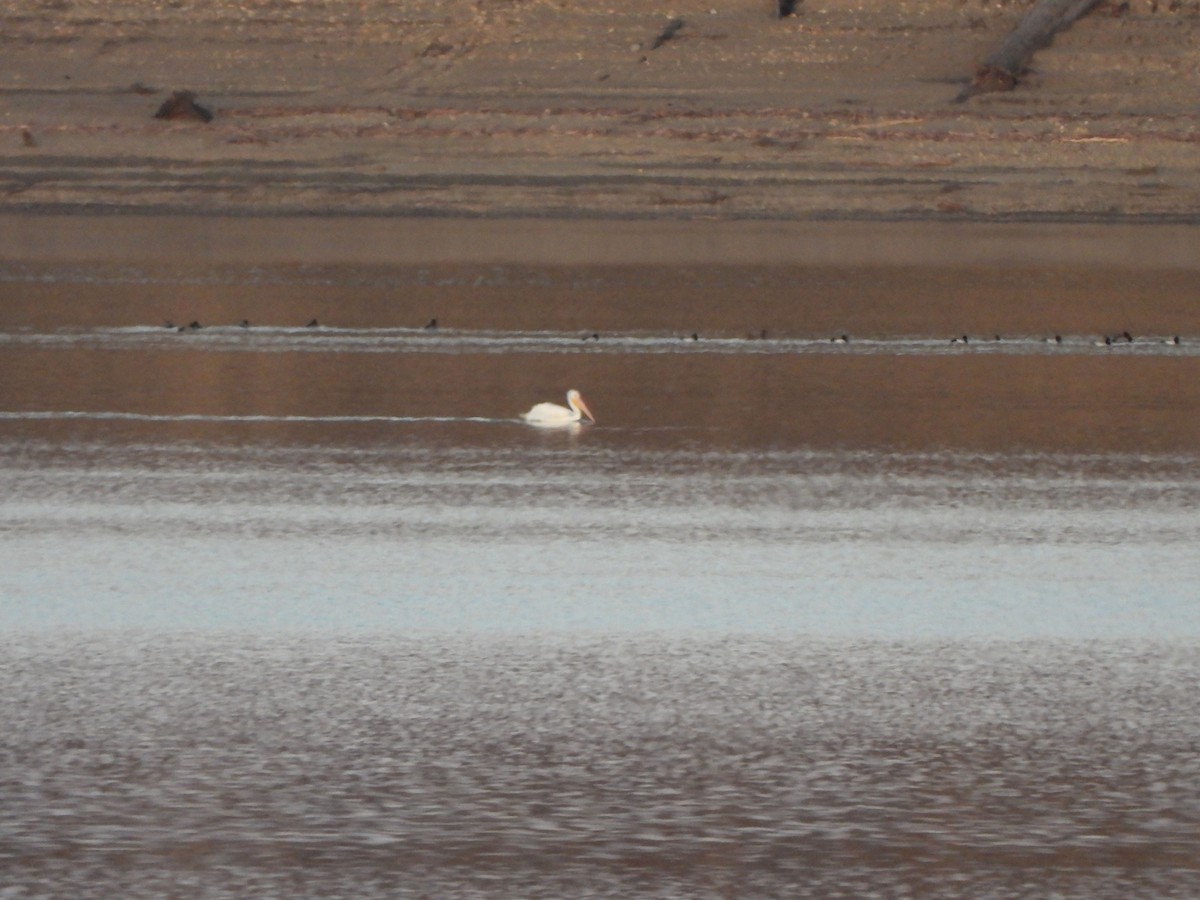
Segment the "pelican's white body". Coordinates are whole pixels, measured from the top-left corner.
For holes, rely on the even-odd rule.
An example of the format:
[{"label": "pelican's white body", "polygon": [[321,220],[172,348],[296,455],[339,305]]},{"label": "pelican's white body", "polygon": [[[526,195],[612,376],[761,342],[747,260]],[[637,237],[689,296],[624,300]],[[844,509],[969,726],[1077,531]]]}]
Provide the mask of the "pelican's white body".
[{"label": "pelican's white body", "polygon": [[528,423],[540,427],[564,427],[578,424],[585,415],[588,421],[594,423],[595,419],[577,390],[571,389],[567,394],[567,407],[547,402],[538,404],[522,415],[522,419]]}]

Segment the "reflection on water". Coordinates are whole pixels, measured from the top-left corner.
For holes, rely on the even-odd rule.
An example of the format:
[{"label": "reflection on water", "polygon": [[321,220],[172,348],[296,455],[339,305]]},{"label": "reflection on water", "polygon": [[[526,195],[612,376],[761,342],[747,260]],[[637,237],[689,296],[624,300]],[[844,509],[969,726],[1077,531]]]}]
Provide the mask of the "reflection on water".
[{"label": "reflection on water", "polygon": [[[1200,585],[1200,333],[1173,269],[1162,308],[1139,307],[1135,341],[1095,347],[1094,316],[1119,334],[1130,308],[1093,274],[959,283],[944,273],[728,268],[697,273],[497,267],[407,271],[393,281],[334,268],[317,278],[265,274],[145,276],[100,266],[69,274],[31,264],[0,279],[0,896],[142,897],[993,896],[1197,896]],[[991,320],[1000,293],[1019,283],[1062,288],[1062,323]],[[518,412],[579,387],[603,425],[549,433],[522,424]],[[247,316],[255,325],[176,330],[161,319],[233,323]],[[969,326],[990,336],[964,346],[946,338]]]},{"label": "reflection on water", "polygon": [[826,641],[802,638],[387,636],[360,639],[133,635],[0,642],[0,714],[5,722],[0,850],[8,887],[49,896],[555,897],[574,896],[887,897],[1068,896],[1072,897],[1193,896],[1200,887],[1196,859],[1200,661],[1193,643]]},{"label": "reflection on water", "polygon": [[[1191,458],[893,455],[800,451],[751,452],[657,451],[593,440],[602,429],[546,435],[514,422],[389,423],[389,446],[309,447],[15,443],[0,446],[3,529],[0,623],[10,629],[123,628],[529,632],[552,631],[784,632],[881,637],[1200,635],[1194,585],[1200,582],[1200,481]],[[432,433],[451,439],[462,428],[510,442],[507,450],[425,443]],[[319,426],[327,435],[347,426],[337,421]],[[255,423],[234,423],[251,439]]]}]

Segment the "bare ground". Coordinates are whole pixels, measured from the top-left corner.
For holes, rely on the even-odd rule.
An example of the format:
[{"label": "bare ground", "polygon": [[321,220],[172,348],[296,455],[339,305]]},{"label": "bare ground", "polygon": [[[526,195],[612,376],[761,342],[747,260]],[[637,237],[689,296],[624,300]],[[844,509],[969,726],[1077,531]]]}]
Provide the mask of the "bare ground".
[{"label": "bare ground", "polygon": [[[799,4],[797,16],[778,21],[765,0],[678,0],[658,6],[638,0],[242,0],[45,0],[7,6],[0,19],[0,212],[106,210],[212,213],[542,216],[1135,220],[1194,222],[1200,207],[1200,2],[1135,2],[1101,7],[1044,50],[1017,92],[950,102],[976,65],[1003,37],[1030,4],[997,0],[874,0]],[[172,90],[189,89],[217,115],[212,123],[154,120],[153,113]],[[653,40],[674,17],[684,24],[656,50]]]}]

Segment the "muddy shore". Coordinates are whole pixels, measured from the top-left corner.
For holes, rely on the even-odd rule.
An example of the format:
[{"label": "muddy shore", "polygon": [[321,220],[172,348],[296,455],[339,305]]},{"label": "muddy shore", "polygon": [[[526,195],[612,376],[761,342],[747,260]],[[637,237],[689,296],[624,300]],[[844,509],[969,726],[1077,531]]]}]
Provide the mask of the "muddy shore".
[{"label": "muddy shore", "polygon": [[[978,63],[1010,30],[1029,4],[996,0],[798,4],[796,15],[779,21],[764,0],[679,0],[667,6],[570,0],[368,0],[283,3],[272,0],[176,0],[168,5],[94,0],[48,0],[0,12],[5,65],[0,73],[0,212],[134,211],[160,213],[524,216],[649,218],[898,219],[1194,222],[1200,209],[1200,67],[1196,52],[1200,4],[1133,1],[1121,15],[1104,5],[1039,54],[1025,83],[1014,93],[950,102]],[[155,120],[152,114],[173,91],[185,89],[214,114],[213,122]],[[661,47],[653,41],[673,19],[683,23]]]}]

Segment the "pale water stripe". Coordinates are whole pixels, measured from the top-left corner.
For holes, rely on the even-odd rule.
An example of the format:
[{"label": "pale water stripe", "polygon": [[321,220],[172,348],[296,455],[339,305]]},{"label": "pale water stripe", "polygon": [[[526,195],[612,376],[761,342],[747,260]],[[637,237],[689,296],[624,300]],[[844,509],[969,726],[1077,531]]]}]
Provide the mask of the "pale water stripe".
[{"label": "pale water stripe", "polygon": [[344,416],[285,415],[281,416],[254,415],[174,414],[156,414],[110,411],[56,411],[35,410],[31,411],[0,411],[0,420],[101,420],[179,422],[228,422],[273,423],[403,423],[438,422],[515,423],[520,421],[514,418],[383,416],[374,415]]}]

